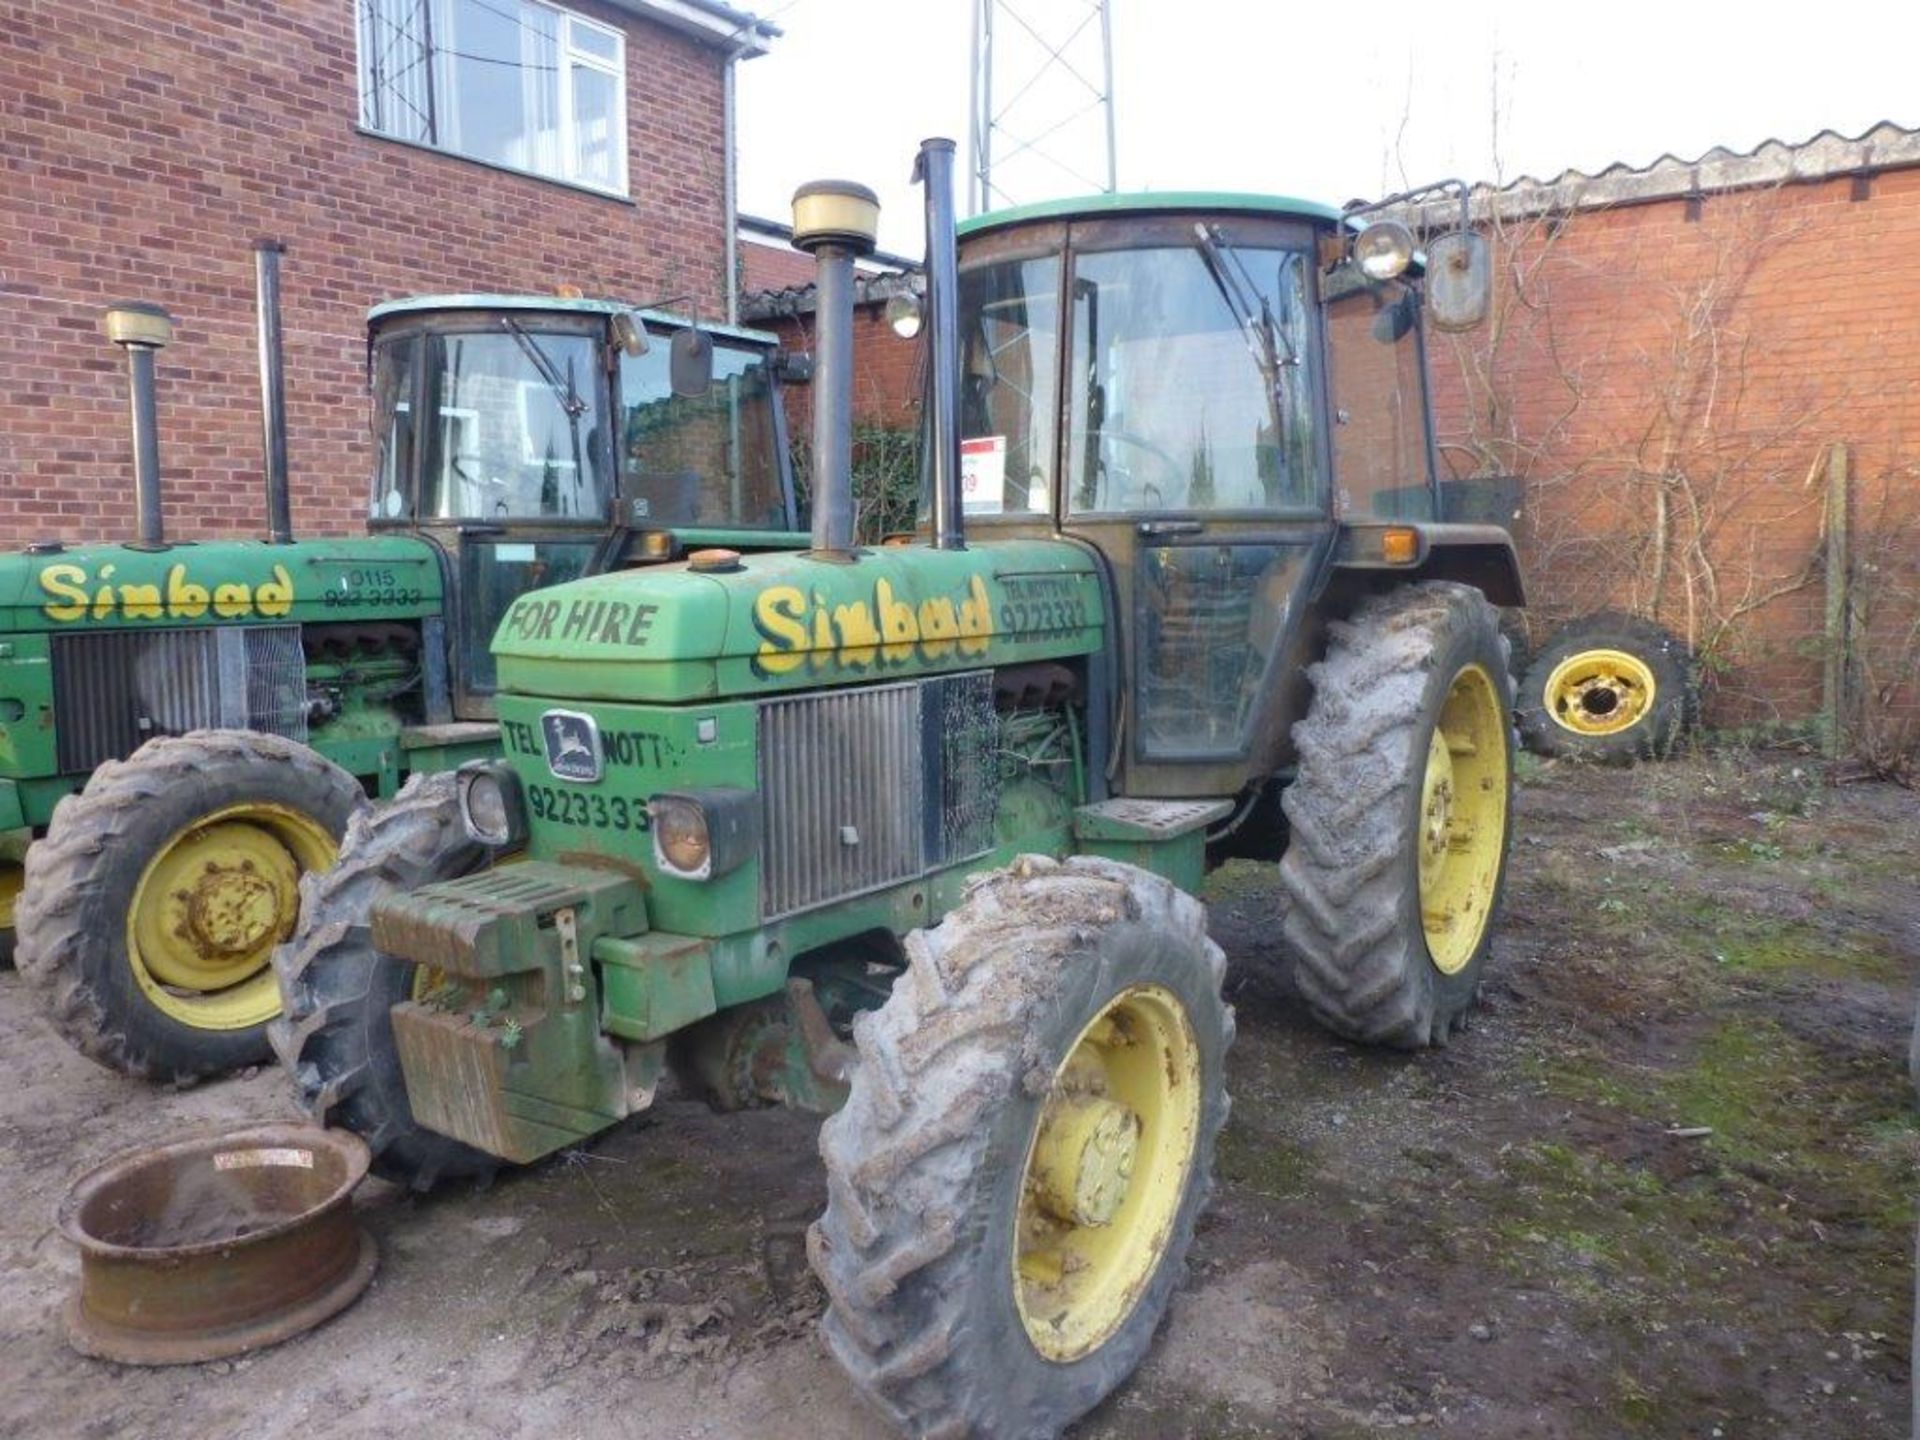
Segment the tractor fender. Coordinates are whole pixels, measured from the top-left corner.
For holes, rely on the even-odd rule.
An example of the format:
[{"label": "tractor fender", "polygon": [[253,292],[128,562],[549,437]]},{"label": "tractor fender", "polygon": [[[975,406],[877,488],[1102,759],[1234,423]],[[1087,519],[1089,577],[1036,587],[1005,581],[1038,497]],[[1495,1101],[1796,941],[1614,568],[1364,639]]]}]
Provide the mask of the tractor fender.
[{"label": "tractor fender", "polygon": [[[1518,559],[1509,533],[1495,524],[1414,521],[1404,522],[1374,521],[1342,524],[1333,558],[1334,568],[1351,571],[1394,572],[1393,579],[1450,581],[1478,588],[1495,606],[1516,607],[1525,605],[1524,588]],[[1411,559],[1388,558],[1387,536],[1395,532],[1414,531],[1415,545]]]}]

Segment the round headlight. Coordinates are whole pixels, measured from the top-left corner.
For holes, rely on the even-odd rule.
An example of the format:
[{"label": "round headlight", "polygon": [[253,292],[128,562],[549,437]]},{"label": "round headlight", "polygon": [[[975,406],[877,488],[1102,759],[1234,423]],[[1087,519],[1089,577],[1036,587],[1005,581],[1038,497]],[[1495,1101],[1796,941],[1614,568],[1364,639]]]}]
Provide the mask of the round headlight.
[{"label": "round headlight", "polygon": [[1401,275],[1411,265],[1414,252],[1414,239],[1408,227],[1398,221],[1378,220],[1366,226],[1354,240],[1354,256],[1364,274],[1375,280],[1389,280]]},{"label": "round headlight", "polygon": [[460,771],[458,789],[462,820],[470,838],[491,847],[506,847],[519,839],[520,823],[516,784],[510,772],[495,766],[477,767]]},{"label": "round headlight", "polygon": [[918,297],[908,293],[897,293],[887,300],[883,312],[886,323],[897,336],[903,339],[913,339],[920,333],[923,321],[923,307]]},{"label": "round headlight", "polygon": [[677,797],[658,797],[650,804],[649,810],[657,864],[666,871],[682,878],[704,879],[708,871],[711,854],[709,830],[705,814],[696,803]]}]

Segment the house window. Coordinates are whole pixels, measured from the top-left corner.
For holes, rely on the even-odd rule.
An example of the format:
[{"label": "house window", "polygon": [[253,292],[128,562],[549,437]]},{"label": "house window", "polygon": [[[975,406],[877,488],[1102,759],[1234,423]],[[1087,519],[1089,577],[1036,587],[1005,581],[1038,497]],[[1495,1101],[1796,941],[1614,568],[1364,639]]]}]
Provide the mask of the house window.
[{"label": "house window", "polygon": [[361,124],[370,131],[537,175],[623,194],[627,187],[624,34],[538,0],[359,0],[359,59]]}]

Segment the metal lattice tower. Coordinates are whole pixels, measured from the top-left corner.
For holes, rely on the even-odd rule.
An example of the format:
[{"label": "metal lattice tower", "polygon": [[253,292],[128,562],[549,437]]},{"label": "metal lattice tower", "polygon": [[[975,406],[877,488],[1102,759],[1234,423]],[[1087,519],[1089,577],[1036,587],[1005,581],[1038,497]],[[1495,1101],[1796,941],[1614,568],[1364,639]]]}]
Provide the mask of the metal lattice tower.
[{"label": "metal lattice tower", "polygon": [[1067,189],[1111,192],[1116,189],[1110,0],[974,0],[972,47],[969,211],[973,213],[1063,193]]}]

